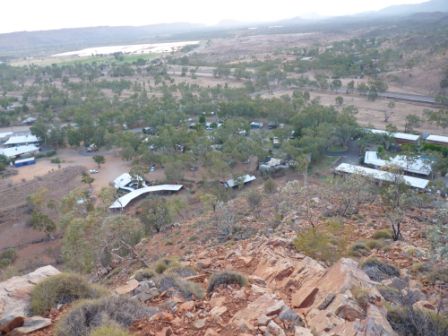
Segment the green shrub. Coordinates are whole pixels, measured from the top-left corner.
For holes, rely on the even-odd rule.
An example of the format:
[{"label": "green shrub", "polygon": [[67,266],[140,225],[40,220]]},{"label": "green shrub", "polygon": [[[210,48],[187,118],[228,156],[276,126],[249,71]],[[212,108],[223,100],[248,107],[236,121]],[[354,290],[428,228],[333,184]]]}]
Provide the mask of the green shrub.
[{"label": "green shrub", "polygon": [[263,189],[264,187],[264,192],[268,194],[272,194],[272,193],[276,192],[277,188],[277,186],[275,182],[272,178],[268,178],[264,183]]},{"label": "green shrub", "polygon": [[424,263],[418,262],[411,266],[410,271],[413,275],[418,275],[427,274],[431,272],[432,270],[432,265],[428,263]]},{"label": "green shrub", "polygon": [[241,287],[246,285],[247,284],[247,280],[242,274],[235,272],[226,271],[222,272],[213,274],[211,278],[209,280],[207,291],[209,293],[213,292],[218,286],[222,285],[237,284],[241,286]]},{"label": "green shrub", "polygon": [[60,158],[58,157],[54,157],[56,158],[52,158],[50,162],[54,164],[61,164],[62,162]]},{"label": "green shrub", "polygon": [[385,243],[386,244],[384,240],[379,240],[371,239],[366,241],[366,244],[369,249],[381,249],[385,247]]},{"label": "green shrub", "polygon": [[9,266],[15,261],[17,257],[16,250],[13,248],[9,248],[0,253],[0,269],[5,268]]},{"label": "green shrub", "polygon": [[144,269],[139,270],[134,274],[134,278],[138,281],[141,281],[150,279],[154,277],[155,276],[155,272],[150,268],[146,268]]},{"label": "green shrub", "polygon": [[247,202],[251,209],[255,209],[259,207],[262,201],[262,196],[258,191],[254,190],[251,190],[246,196]]},{"label": "green shrub", "polygon": [[362,269],[364,270],[371,280],[377,281],[379,282],[386,279],[393,277],[399,277],[400,273],[398,269],[394,266],[387,263],[379,260],[375,258],[367,258],[361,265]]},{"label": "green shrub", "polygon": [[347,241],[346,234],[343,224],[337,220],[331,220],[315,229],[311,228],[299,232],[293,243],[296,250],[312,258],[320,260],[328,264],[332,264],[341,258],[346,253],[347,247]]},{"label": "green shrub", "polygon": [[383,229],[375,232],[372,236],[373,239],[392,239],[392,233],[390,229]]},{"label": "green shrub", "polygon": [[430,283],[435,284],[436,282],[440,282],[444,284],[447,284],[448,282],[448,268],[446,267],[444,268],[436,268],[429,273],[427,277],[427,279]]},{"label": "green shrub", "polygon": [[366,310],[369,304],[369,293],[367,289],[360,287],[353,287],[351,290],[352,294],[354,298],[362,309],[365,310]]},{"label": "green shrub", "polygon": [[179,265],[177,258],[163,258],[156,262],[155,266],[154,267],[155,272],[159,274],[163,274],[166,271],[171,268],[178,267]]},{"label": "green shrub", "polygon": [[403,300],[404,298],[400,290],[397,289],[392,287],[386,286],[379,286],[378,289],[381,294],[386,301],[392,303],[396,304],[398,305],[403,304]]},{"label": "green shrub", "polygon": [[111,325],[112,326],[102,326],[93,330],[90,334],[89,336],[130,336],[131,334],[127,331],[119,326],[115,326]]},{"label": "green shrub", "polygon": [[355,257],[359,257],[366,256],[370,254],[370,248],[363,242],[356,242],[350,246],[350,255]]},{"label": "green shrub", "polygon": [[34,287],[31,293],[31,309],[34,315],[42,315],[48,312],[51,308],[55,307],[59,304],[66,304],[81,299],[89,299],[98,298],[108,293],[105,289],[99,286],[90,284],[81,276],[74,274],[62,273],[45,279]]},{"label": "green shrub", "polygon": [[178,267],[173,267],[168,270],[167,273],[177,275],[183,278],[184,278],[196,275],[197,273],[192,267],[186,266],[176,266]]},{"label": "green shrub", "polygon": [[411,307],[401,308],[389,309],[387,315],[387,319],[394,330],[401,336],[435,336],[448,335],[448,313],[439,313],[414,309]]},{"label": "green shrub", "polygon": [[55,332],[55,336],[89,336],[91,332],[100,327],[105,326],[116,325],[123,328],[127,328],[136,320],[154,315],[158,309],[146,307],[134,300],[121,296],[117,297],[106,297],[94,300],[87,300],[79,302],[62,317],[56,325]]},{"label": "green shrub", "polygon": [[155,279],[156,286],[160,292],[171,290],[175,291],[181,294],[184,298],[189,299],[195,298],[202,299],[204,295],[202,288],[197,284],[193,282],[185,280],[174,274],[165,274],[160,276]]}]

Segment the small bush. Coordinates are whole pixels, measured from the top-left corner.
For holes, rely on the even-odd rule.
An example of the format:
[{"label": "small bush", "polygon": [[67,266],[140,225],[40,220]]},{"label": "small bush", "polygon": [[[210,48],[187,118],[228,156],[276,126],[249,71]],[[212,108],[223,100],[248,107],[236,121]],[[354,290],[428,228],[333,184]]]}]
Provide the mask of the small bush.
[{"label": "small bush", "polygon": [[0,269],[5,268],[9,266],[15,261],[17,257],[16,250],[13,248],[9,248],[4,251],[0,253]]},{"label": "small bush", "polygon": [[166,271],[171,268],[178,267],[179,265],[179,263],[177,259],[175,258],[164,258],[156,262],[154,268],[155,272],[159,274],[163,274]]},{"label": "small bush", "polygon": [[448,335],[448,314],[444,313],[437,314],[436,312],[424,311],[410,307],[403,308],[390,309],[387,314],[387,319],[394,330],[401,336],[435,336]]},{"label": "small bush", "polygon": [[169,269],[168,272],[170,274],[174,274],[184,278],[196,275],[197,273],[192,267],[182,266],[177,266],[179,267],[174,267]]},{"label": "small bush", "polygon": [[385,242],[383,240],[379,240],[371,239],[366,241],[366,244],[369,249],[381,249],[385,247]]},{"label": "small bush", "polygon": [[150,279],[154,277],[155,276],[155,272],[153,270],[149,268],[145,268],[145,269],[138,270],[134,275],[134,277],[136,280],[140,282],[141,281]]},{"label": "small bush", "polygon": [[264,187],[263,185],[264,191],[265,193],[270,194],[275,193],[277,189],[277,185],[273,179],[272,178],[268,178],[264,183]]},{"label": "small bush", "polygon": [[427,279],[430,283],[435,284],[436,282],[440,282],[446,284],[448,283],[448,268],[435,268],[432,272],[428,274]]},{"label": "small bush", "polygon": [[392,239],[392,233],[390,229],[383,229],[375,232],[372,236],[373,239]]},{"label": "small bush", "polygon": [[58,157],[54,157],[56,158],[52,158],[50,162],[54,164],[61,164],[62,162],[60,158]]},{"label": "small bush", "polygon": [[389,302],[394,304],[399,305],[403,304],[403,296],[400,290],[397,289],[392,287],[386,286],[379,286],[378,289],[381,294],[385,300]]},{"label": "small bush", "polygon": [[360,287],[353,287],[351,290],[352,294],[354,298],[362,309],[365,310],[366,310],[369,304],[369,293],[367,289]]},{"label": "small bush", "polygon": [[300,252],[315,259],[320,260],[328,264],[332,264],[341,258],[346,253],[347,247],[347,232],[346,232],[343,224],[337,219],[331,219],[315,229],[311,228],[299,232],[293,243],[295,248]]},{"label": "small bush", "polygon": [[427,263],[425,263],[417,262],[411,266],[410,272],[414,275],[418,275],[427,274],[431,272],[432,271],[432,267],[431,264]]},{"label": "small bush", "polygon": [[170,290],[176,291],[181,294],[184,298],[189,299],[195,298],[202,299],[204,295],[202,288],[197,284],[193,282],[182,279],[174,274],[165,274],[155,279],[156,285],[159,291],[163,292]]},{"label": "small bush", "polygon": [[370,250],[368,246],[363,242],[355,242],[350,248],[350,255],[355,257],[359,257],[366,256],[370,254]]},{"label": "small bush", "polygon": [[375,258],[368,258],[363,262],[361,266],[363,270],[364,270],[371,280],[380,282],[381,281],[393,277],[399,277],[400,273],[398,269],[394,266],[387,263],[379,260]]},{"label": "small bush", "polygon": [[209,281],[207,292],[210,293],[214,291],[218,286],[222,285],[237,284],[241,286],[241,287],[246,285],[247,284],[247,280],[242,274],[235,272],[226,271],[214,274],[213,274]]},{"label": "small bush", "polygon": [[31,293],[31,309],[34,315],[42,315],[48,312],[51,308],[55,307],[59,304],[66,304],[81,299],[89,299],[98,298],[106,294],[107,292],[104,288],[94,285],[89,284],[83,277],[75,274],[62,273],[45,279],[34,287]]},{"label": "small bush", "polygon": [[102,326],[100,327],[95,329],[91,332],[89,336],[130,336],[131,334],[127,331],[117,326]]},{"label": "small bush", "polygon": [[107,297],[99,299],[82,301],[77,304],[60,319],[56,326],[55,336],[88,336],[94,330],[103,326],[109,326],[115,324],[120,327],[127,328],[136,320],[151,316],[157,312],[156,309],[146,307],[134,300],[120,296],[118,297]]},{"label": "small bush", "polygon": [[258,208],[261,203],[262,199],[262,195],[257,191],[255,190],[253,190],[249,192],[246,197],[248,204],[252,209],[257,208]]}]

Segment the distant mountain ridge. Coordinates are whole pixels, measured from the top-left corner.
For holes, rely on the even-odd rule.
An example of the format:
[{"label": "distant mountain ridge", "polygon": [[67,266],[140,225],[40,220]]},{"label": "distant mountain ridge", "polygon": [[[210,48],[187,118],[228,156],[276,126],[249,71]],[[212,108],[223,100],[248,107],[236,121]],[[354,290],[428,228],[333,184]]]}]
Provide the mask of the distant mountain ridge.
[{"label": "distant mountain ridge", "polygon": [[19,32],[0,34],[0,60],[5,60],[9,58],[48,55],[92,47],[126,44],[137,44],[189,40],[207,39],[219,36],[225,36],[239,29],[247,28],[252,24],[270,26],[277,25],[281,26],[314,27],[320,23],[328,26],[334,23],[360,22],[367,19],[413,16],[424,16],[422,13],[448,12],[448,0],[432,0],[419,4],[401,5],[388,7],[379,11],[359,14],[354,16],[336,17],[295,17],[275,22],[259,23],[245,23],[226,20],[215,26],[209,27],[201,24],[179,23],[162,24],[142,26],[112,26],[77,28],[43,31]]},{"label": "distant mountain ridge", "polygon": [[168,40],[172,34],[190,32],[196,31],[204,28],[204,25],[185,23],[174,23],[170,24],[162,24],[143,26],[109,26],[78,28],[73,28],[43,31],[19,32],[0,34],[0,57],[17,56],[33,56],[74,50],[91,47],[124,44],[150,43],[164,41]]},{"label": "distant mountain ridge", "polygon": [[419,4],[397,5],[391,6],[370,14],[378,16],[392,16],[409,15],[417,13],[438,12],[448,12],[448,0],[433,0]]}]

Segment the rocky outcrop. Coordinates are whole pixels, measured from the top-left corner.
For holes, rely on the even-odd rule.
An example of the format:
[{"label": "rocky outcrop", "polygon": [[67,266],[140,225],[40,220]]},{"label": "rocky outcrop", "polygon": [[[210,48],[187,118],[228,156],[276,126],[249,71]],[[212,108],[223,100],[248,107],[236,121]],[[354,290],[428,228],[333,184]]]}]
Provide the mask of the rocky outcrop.
[{"label": "rocky outcrop", "polygon": [[0,283],[0,322],[14,319],[16,317],[25,317],[29,316],[30,293],[36,284],[48,277],[60,273],[57,269],[50,265],[39,268],[32,272],[22,276],[16,276]]},{"label": "rocky outcrop", "polygon": [[[178,321],[170,326],[174,333],[182,332],[186,335],[195,334],[200,330],[209,335],[222,334],[300,336],[318,335],[327,336],[333,335],[350,336],[396,336],[386,318],[386,312],[383,306],[384,300],[377,288],[379,283],[372,281],[354,260],[344,258],[331,267],[326,268],[318,262],[295,251],[288,240],[278,239],[257,238],[250,241],[243,241],[229,248],[221,246],[193,254],[186,258],[186,263],[198,269],[201,273],[196,279],[206,287],[208,274],[226,269],[239,271],[247,276],[249,283],[245,288],[238,290],[234,286],[225,286],[201,302],[193,301],[179,302],[172,307],[173,321]],[[124,288],[133,289],[129,294],[134,295],[146,286],[140,284],[135,288],[135,283],[128,283]]]},{"label": "rocky outcrop", "polygon": [[32,272],[22,276],[16,276],[0,283],[0,328],[4,333],[6,330],[8,335],[23,335],[46,327],[51,324],[51,320],[37,316],[30,316],[29,306],[30,304],[30,295],[34,286],[46,278],[61,273],[51,265],[39,268]]},{"label": "rocky outcrop", "polygon": [[[327,270],[322,277],[307,279],[300,288],[292,296],[292,305],[304,314],[308,326],[320,335],[365,335],[376,336],[395,335],[385,317],[386,313],[382,305],[384,300],[376,288],[378,283],[372,281],[365,272],[360,269],[357,262],[351,259],[343,258]],[[366,307],[362,307],[355,296],[354,291],[360,293],[364,296]]]}]

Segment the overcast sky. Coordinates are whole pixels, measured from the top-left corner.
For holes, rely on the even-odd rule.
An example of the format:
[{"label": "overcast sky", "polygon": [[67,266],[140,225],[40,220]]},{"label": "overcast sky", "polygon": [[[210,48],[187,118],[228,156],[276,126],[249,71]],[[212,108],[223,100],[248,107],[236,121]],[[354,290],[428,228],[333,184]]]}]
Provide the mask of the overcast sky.
[{"label": "overcast sky", "polygon": [[0,33],[16,31],[53,29],[64,28],[109,25],[143,25],[159,23],[184,22],[215,24],[224,20],[232,20],[248,22],[265,21],[270,21],[304,15],[316,14],[324,16],[333,16],[353,14],[365,11],[378,10],[388,6],[397,4],[420,3],[428,0],[270,0],[125,0],[1,0],[2,17],[0,21]]}]

